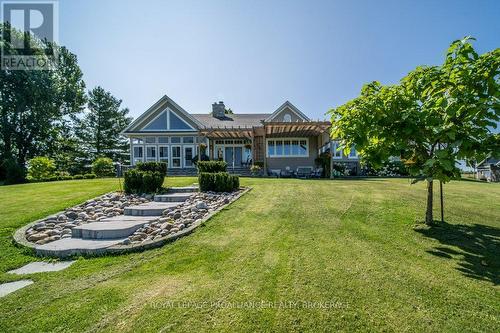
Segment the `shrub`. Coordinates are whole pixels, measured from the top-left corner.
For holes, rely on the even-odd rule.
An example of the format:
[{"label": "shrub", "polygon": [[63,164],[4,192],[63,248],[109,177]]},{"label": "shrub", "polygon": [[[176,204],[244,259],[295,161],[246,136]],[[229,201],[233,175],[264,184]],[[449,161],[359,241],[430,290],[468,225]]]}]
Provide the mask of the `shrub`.
[{"label": "shrub", "polygon": [[168,175],[167,174],[167,163],[163,162],[140,162],[136,164],[136,168],[140,171],[144,171],[159,172],[164,176]]},{"label": "shrub", "polygon": [[127,193],[139,193],[142,188],[142,172],[136,169],[130,169],[124,173],[124,191]]},{"label": "shrub", "polygon": [[258,166],[262,168],[264,168],[264,162],[260,161],[257,161],[253,163],[253,165]]},{"label": "shrub", "polygon": [[21,183],[25,182],[26,175],[26,171],[24,166],[18,164],[14,158],[6,158],[2,163],[2,168],[5,173],[5,184],[12,184]]},{"label": "shrub", "polygon": [[109,158],[104,157],[100,157],[95,160],[92,164],[92,172],[98,177],[105,177],[114,176],[115,174],[115,169],[113,163],[113,161]]},{"label": "shrub", "polygon": [[152,172],[150,171],[146,171],[142,172],[142,192],[147,193],[155,193],[159,190],[160,190],[163,184],[164,180],[164,174],[161,173],[157,171]]},{"label": "shrub", "polygon": [[210,173],[201,172],[198,176],[198,183],[199,181],[200,190],[204,192],[208,191],[221,192],[231,192],[239,188],[239,176],[231,175],[226,172]]},{"label": "shrub", "polygon": [[200,173],[211,173],[226,172],[227,168],[227,163],[223,161],[198,161],[197,166],[199,174]]},{"label": "shrub", "polygon": [[84,174],[83,177],[85,179],[92,179],[97,178],[97,175],[93,173],[86,173],[88,174]]},{"label": "shrub", "polygon": [[250,167],[251,174],[256,175],[260,173],[262,169],[261,167],[255,164]]},{"label": "shrub", "polygon": [[163,184],[164,180],[164,175],[157,171],[143,171],[136,169],[132,169],[125,172],[124,177],[124,189],[126,193],[153,193],[158,192],[161,188]]},{"label": "shrub", "polygon": [[77,174],[73,176],[73,179],[84,179],[84,175],[82,174]]},{"label": "shrub", "polygon": [[28,161],[28,179],[40,180],[46,178],[53,176],[55,171],[55,162],[51,159],[47,157],[41,157],[35,157]]}]

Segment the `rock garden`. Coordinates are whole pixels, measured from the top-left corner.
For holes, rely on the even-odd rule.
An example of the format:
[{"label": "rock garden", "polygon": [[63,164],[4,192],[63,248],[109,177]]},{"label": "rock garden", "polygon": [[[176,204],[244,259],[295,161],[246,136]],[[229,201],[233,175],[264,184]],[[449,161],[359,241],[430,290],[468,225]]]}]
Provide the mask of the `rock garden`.
[{"label": "rock garden", "polygon": [[56,215],[50,216],[38,222],[26,230],[25,235],[26,239],[30,242],[40,245],[55,241],[61,239],[72,237],[72,229],[83,224],[101,221],[110,217],[122,215],[125,207],[144,203],[152,201],[153,195],[143,195],[141,196],[133,194],[128,195],[116,192],[111,193],[89,200],[84,203],[68,209]]}]

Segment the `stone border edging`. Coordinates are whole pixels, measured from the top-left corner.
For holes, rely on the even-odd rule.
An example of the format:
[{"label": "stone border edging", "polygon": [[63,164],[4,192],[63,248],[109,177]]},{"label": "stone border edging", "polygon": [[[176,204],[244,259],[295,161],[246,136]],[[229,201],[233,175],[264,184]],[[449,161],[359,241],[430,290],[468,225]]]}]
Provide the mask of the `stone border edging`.
[{"label": "stone border edging", "polygon": [[[23,246],[31,249],[35,249],[36,245],[34,243],[30,242],[26,239],[25,234],[28,229],[36,224],[45,220],[49,217],[56,216],[64,213],[68,209],[75,206],[72,206],[52,214],[34,221],[16,230],[13,235],[13,240],[15,244]],[[90,199],[85,200],[84,202],[88,200],[92,200],[112,193],[116,193],[118,191],[111,191]]]},{"label": "stone border edging", "polygon": [[[252,187],[245,187],[242,192],[236,196],[228,203],[218,208],[204,217],[201,221],[192,223],[189,227],[185,228],[174,234],[139,244],[119,245],[113,245],[109,247],[100,249],[86,249],[76,256],[97,256],[109,254],[122,254],[134,252],[139,252],[150,249],[157,248],[174,241],[193,232],[198,227],[210,219],[220,211],[230,205],[252,189]],[[18,229],[14,234],[14,241],[18,244],[32,249],[36,252],[36,247],[34,243],[28,241],[25,237],[25,231],[35,224],[47,218],[45,217]],[[38,255],[49,257],[67,258],[77,255],[73,254],[74,250],[67,250],[67,254],[62,253],[59,255],[50,255],[43,253],[35,253]],[[63,211],[52,215],[57,215],[65,211]]]}]

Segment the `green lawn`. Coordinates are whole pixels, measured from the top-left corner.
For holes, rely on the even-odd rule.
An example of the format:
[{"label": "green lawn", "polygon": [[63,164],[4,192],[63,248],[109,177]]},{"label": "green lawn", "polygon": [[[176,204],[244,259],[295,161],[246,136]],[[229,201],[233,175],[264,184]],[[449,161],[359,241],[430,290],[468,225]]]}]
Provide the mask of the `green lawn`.
[{"label": "green lawn", "polygon": [[[0,332],[88,331],[126,332],[149,331],[249,331],[404,331],[499,332],[500,326],[500,184],[457,182],[446,185],[446,223],[430,229],[415,224],[424,216],[425,184],[409,185],[408,180],[316,180],[242,179],[242,185],[252,185],[253,190],[224,210],[191,235],[159,249],[123,256],[82,259],[65,271],[30,275],[35,283],[0,300]],[[0,282],[15,280],[6,271],[36,259],[24,250],[13,246],[10,237],[15,229],[33,220],[119,187],[115,180],[106,179],[6,186],[0,187]],[[167,178],[166,183],[172,185],[191,184],[195,178]]]}]

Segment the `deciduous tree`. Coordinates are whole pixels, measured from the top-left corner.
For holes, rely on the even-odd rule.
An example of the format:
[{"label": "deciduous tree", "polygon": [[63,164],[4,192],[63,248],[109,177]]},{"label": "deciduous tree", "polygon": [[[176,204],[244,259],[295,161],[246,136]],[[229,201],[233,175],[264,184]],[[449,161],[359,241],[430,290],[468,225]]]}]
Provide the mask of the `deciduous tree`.
[{"label": "deciduous tree", "polygon": [[360,96],[337,108],[330,110],[332,121],[332,136],[342,141],[346,151],[354,144],[361,157],[378,166],[392,156],[399,156],[417,180],[426,180],[428,185],[426,217],[425,221],[429,224],[433,222],[433,179],[447,182],[460,177],[460,171],[457,165],[459,160],[469,159],[474,160],[485,154],[500,154],[500,136],[492,132],[500,119],[500,48],[478,56],[471,43],[472,37],[453,42],[447,51],[444,63],[440,66],[424,66],[418,67],[401,80],[399,84],[384,86],[376,81],[363,86]]}]

